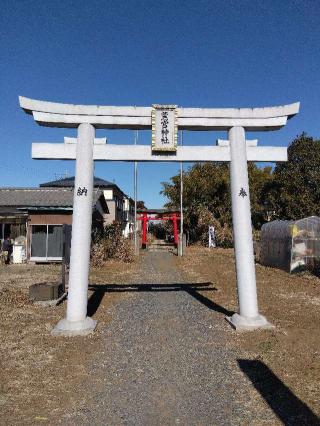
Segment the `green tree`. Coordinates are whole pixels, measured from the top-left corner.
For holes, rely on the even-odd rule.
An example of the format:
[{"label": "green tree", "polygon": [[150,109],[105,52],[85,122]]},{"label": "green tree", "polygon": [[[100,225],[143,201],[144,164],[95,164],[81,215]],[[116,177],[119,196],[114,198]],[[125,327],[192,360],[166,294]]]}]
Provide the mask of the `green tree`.
[{"label": "green tree", "polygon": [[251,212],[252,220],[253,225],[255,229],[260,229],[263,224],[268,220],[269,208],[268,200],[267,195],[266,188],[271,189],[273,184],[273,176],[272,167],[267,167],[261,168],[257,167],[254,163],[248,163],[248,171],[250,191]]},{"label": "green tree", "polygon": [[[183,201],[185,213],[185,228],[189,233],[191,241],[207,240],[207,225],[213,224],[220,229],[222,235],[226,236],[224,240],[229,241],[230,233],[228,229],[232,225],[230,192],[229,169],[228,163],[211,163],[199,164],[197,163],[186,171],[183,176],[183,184],[184,188]],[[249,164],[248,170],[251,189],[251,199],[253,223],[255,227],[260,227],[265,220],[266,213],[262,195],[265,183],[272,180],[272,170],[270,166],[263,169],[259,168],[254,164]],[[172,208],[178,208],[180,201],[180,173],[170,178],[170,182],[162,182],[163,187],[162,194],[168,198],[168,202],[166,206]]]},{"label": "green tree", "polygon": [[[308,216],[320,214],[320,142],[304,133],[292,141],[288,149],[288,163],[278,163],[273,171],[271,167],[260,168],[249,162],[248,169],[250,192],[252,222],[255,229],[260,229],[263,223],[271,219],[297,219]],[[229,229],[232,223],[231,210],[229,173],[229,166],[225,163],[208,163],[204,164],[195,164],[184,173],[184,192],[185,228],[190,234],[191,241],[207,240],[207,224],[215,224],[226,237],[226,242],[229,237]],[[162,192],[168,199],[167,207],[178,208],[180,201],[180,174],[171,177],[170,182],[164,182]]]},{"label": "green tree", "polygon": [[144,201],[140,200],[138,201],[137,202],[137,208],[138,210],[142,210],[147,209],[147,208]]},{"label": "green tree", "polygon": [[[204,209],[215,213],[215,216],[222,224],[231,220],[230,208],[229,180],[228,166],[224,164],[212,163],[201,164],[197,163],[183,173],[183,185],[184,189],[183,202],[185,213],[184,222],[185,228],[189,233],[191,240],[194,241],[198,239],[197,234],[199,234],[198,225],[200,212]],[[168,198],[167,208],[179,208],[180,202],[180,173],[171,178],[169,182],[162,182],[163,190],[160,192]]]},{"label": "green tree", "polygon": [[304,133],[293,140],[288,149],[288,162],[277,164],[274,171],[272,182],[267,183],[264,189],[264,195],[270,210],[274,212],[274,218],[287,219],[297,219],[313,215],[320,215],[320,174],[319,170],[320,164],[320,141],[313,138]]}]

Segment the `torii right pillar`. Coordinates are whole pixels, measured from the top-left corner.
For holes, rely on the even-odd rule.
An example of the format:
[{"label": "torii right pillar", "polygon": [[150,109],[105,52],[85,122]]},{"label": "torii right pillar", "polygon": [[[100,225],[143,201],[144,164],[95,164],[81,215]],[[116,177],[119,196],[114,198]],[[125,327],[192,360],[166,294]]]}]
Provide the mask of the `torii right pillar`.
[{"label": "torii right pillar", "polygon": [[258,328],[274,328],[264,316],[260,315],[258,309],[255,269],[252,232],[250,201],[247,161],[247,145],[245,135],[245,131],[243,127],[236,126],[229,129],[230,157],[230,171],[233,231],[238,294],[239,312],[226,318],[236,330],[250,330]]}]

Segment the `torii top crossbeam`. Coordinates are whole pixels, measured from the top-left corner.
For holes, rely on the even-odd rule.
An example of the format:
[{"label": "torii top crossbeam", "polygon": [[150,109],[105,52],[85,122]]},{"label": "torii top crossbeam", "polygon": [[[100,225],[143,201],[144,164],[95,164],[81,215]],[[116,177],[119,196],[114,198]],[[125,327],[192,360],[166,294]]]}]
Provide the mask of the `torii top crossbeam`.
[{"label": "torii top crossbeam", "polygon": [[[48,102],[31,99],[19,96],[20,105],[27,113],[32,114],[36,122],[42,126],[72,128],[76,128],[82,123],[91,123],[95,128],[122,129],[148,129],[152,127],[151,107],[114,106],[77,105]],[[261,108],[177,108],[177,123],[180,130],[227,130],[235,126],[240,126],[249,131],[257,131],[276,130],[284,126],[289,119],[299,112],[300,102],[282,106]]]}]

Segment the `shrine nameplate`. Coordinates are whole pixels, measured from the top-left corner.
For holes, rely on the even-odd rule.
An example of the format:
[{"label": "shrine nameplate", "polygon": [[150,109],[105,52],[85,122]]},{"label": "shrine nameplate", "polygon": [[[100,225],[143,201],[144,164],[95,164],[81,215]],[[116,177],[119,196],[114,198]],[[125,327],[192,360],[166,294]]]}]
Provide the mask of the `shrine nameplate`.
[{"label": "shrine nameplate", "polygon": [[178,127],[177,122],[177,107],[174,105],[152,105],[152,152],[176,152],[177,148]]}]

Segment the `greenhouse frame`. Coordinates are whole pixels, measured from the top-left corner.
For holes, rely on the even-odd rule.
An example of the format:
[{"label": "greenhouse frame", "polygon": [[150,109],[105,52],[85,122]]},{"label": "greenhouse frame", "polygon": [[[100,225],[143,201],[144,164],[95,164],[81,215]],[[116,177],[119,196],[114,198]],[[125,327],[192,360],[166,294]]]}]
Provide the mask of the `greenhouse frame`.
[{"label": "greenhouse frame", "polygon": [[265,266],[269,266],[282,269],[290,273],[305,270],[315,271],[319,267],[320,257],[320,217],[314,216],[309,217],[294,221],[287,221],[277,220],[264,224],[261,229],[261,242],[260,263]]}]

